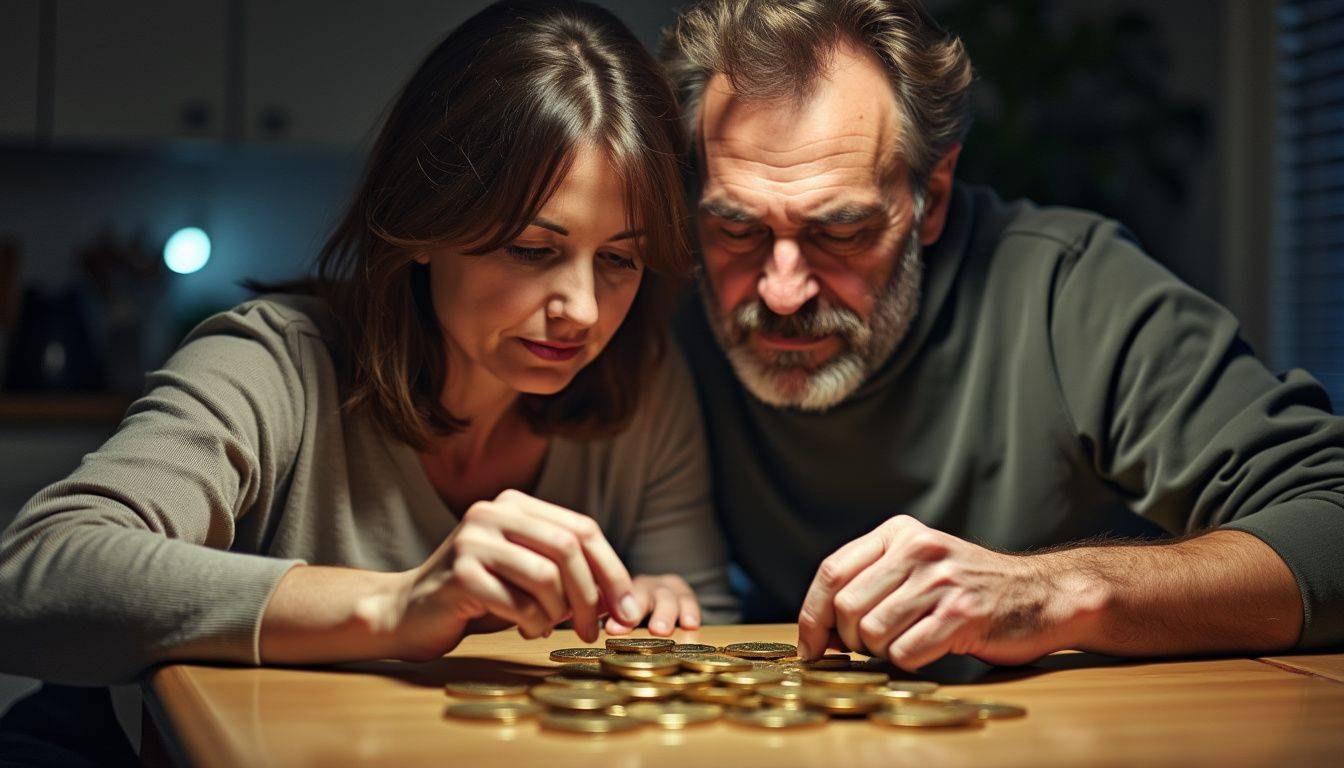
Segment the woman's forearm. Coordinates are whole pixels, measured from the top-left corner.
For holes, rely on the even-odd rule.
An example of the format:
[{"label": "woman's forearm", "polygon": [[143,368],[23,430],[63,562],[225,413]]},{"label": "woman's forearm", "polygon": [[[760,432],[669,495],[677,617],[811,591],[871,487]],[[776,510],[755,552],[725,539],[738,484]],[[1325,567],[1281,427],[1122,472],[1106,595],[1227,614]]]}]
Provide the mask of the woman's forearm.
[{"label": "woman's forearm", "polygon": [[290,570],[280,581],[265,610],[260,631],[260,659],[263,664],[310,664],[401,657],[403,653],[396,632],[377,628],[357,612],[358,607],[369,600],[385,600],[404,587],[405,574],[376,572],[349,568],[318,566],[299,566]]}]

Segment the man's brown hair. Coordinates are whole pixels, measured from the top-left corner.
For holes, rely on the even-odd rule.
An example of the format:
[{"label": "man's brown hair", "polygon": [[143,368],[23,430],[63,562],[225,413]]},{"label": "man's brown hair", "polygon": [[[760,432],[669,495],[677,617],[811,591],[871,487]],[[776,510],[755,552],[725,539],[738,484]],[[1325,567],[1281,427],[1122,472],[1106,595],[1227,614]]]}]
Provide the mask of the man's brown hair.
[{"label": "man's brown hair", "polygon": [[903,122],[898,149],[919,187],[940,157],[953,145],[963,140],[970,121],[969,92],[974,72],[960,39],[945,32],[918,0],[703,0],[687,8],[664,36],[661,59],[679,94],[694,152],[701,100],[708,81],[717,74],[725,75],[735,92],[749,99],[803,98],[815,84],[837,46],[848,42],[872,53],[882,62],[897,98],[897,107]]},{"label": "man's brown hair", "polygon": [[394,101],[349,208],[319,253],[314,289],[331,303],[341,331],[340,361],[347,409],[364,408],[382,428],[415,447],[425,450],[433,436],[461,431],[467,423],[447,410],[439,399],[448,375],[443,336],[431,301],[427,268],[412,260],[416,251],[453,245],[483,259],[521,234],[564,177],[579,146],[591,145],[606,153],[624,180],[631,227],[643,230],[641,256],[647,267],[630,312],[603,352],[557,395],[523,395],[521,406],[538,433],[586,437],[610,433],[628,421],[650,368],[662,350],[661,322],[675,285],[690,269],[678,151],[682,143],[674,96],[652,56],[614,15],[590,3],[511,1],[494,4],[456,28],[431,52]]}]

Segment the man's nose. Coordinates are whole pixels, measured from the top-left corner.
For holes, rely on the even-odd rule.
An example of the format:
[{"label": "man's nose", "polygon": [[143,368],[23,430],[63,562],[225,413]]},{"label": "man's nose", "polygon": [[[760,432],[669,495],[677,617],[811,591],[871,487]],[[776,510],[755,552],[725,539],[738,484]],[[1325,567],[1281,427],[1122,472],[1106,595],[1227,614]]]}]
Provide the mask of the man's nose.
[{"label": "man's nose", "polygon": [[772,251],[765,264],[763,274],[758,283],[758,293],[769,309],[779,315],[791,315],[820,292],[818,283],[810,271],[796,240],[789,238],[776,238]]}]

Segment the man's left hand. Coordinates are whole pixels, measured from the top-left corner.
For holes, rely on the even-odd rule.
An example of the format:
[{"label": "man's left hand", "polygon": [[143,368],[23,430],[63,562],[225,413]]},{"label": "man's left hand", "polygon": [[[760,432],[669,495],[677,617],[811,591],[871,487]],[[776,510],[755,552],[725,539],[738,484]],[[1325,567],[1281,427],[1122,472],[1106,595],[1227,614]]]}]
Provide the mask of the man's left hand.
[{"label": "man's left hand", "polygon": [[893,517],[871,532],[841,547],[822,562],[807,594],[799,618],[799,651],[802,658],[815,658],[839,641],[844,647],[886,659],[911,672],[947,654],[968,654],[997,665],[1023,664],[1055,650],[1068,647],[1083,634],[1084,624],[1098,616],[1104,597],[1096,582],[1071,569],[1052,573],[1049,558],[1000,554],[928,527],[909,516]]}]

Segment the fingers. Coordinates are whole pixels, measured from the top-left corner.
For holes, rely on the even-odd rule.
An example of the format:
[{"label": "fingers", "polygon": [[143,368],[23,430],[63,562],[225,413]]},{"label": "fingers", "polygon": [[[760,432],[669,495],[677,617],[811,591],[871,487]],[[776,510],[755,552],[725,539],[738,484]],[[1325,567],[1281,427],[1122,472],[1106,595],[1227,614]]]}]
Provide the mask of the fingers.
[{"label": "fingers", "polygon": [[[698,629],[701,622],[700,608],[693,591],[680,576],[670,574],[663,576],[640,576],[634,580],[634,594],[639,605],[641,615],[649,614],[649,633],[660,636],[668,636],[679,626],[684,629]],[[605,625],[609,634],[624,634],[630,632],[634,627],[611,617]]]},{"label": "fingers", "polygon": [[594,642],[598,634],[599,589],[577,538],[565,528],[533,517],[516,509],[500,505],[490,509],[491,520],[506,540],[538,553],[551,561],[557,567],[566,603],[572,616],[574,629],[585,642]]},{"label": "fingers", "polygon": [[955,623],[944,619],[936,611],[925,615],[889,645],[886,655],[890,661],[908,672],[913,672],[949,653],[957,628]]},{"label": "fingers", "polygon": [[499,496],[497,502],[513,504],[530,516],[547,521],[564,528],[577,538],[600,591],[616,617],[626,624],[636,624],[640,620],[639,607],[633,595],[633,582],[627,570],[603,534],[597,523],[591,518],[516,491],[506,491]]},{"label": "fingers", "polygon": [[520,589],[542,608],[552,627],[570,617],[570,610],[560,569],[553,561],[523,546],[501,539],[485,539],[472,542],[472,553],[487,569],[507,583]]},{"label": "fingers", "polygon": [[488,611],[517,625],[524,637],[531,638],[539,637],[550,631],[551,627],[544,612],[536,602],[522,592],[503,583],[486,569],[479,561],[471,557],[461,557],[455,565],[455,583]]},{"label": "fingers", "polygon": [[875,607],[905,583],[911,572],[910,565],[906,559],[898,555],[899,550],[887,549],[883,556],[859,573],[846,585],[836,593],[834,600],[834,618],[836,630],[848,645],[854,648],[864,647],[860,624]]},{"label": "fingers", "polygon": [[698,600],[692,591],[688,588],[687,593],[680,595],[678,599],[680,618],[680,626],[684,629],[691,630],[698,629],[701,624],[701,612]]},{"label": "fingers", "polygon": [[804,659],[814,659],[821,655],[828,645],[830,632],[835,625],[834,604],[835,595],[863,570],[874,563],[882,555],[885,545],[883,539],[874,532],[849,542],[824,560],[818,570],[805,597],[799,617],[799,656]]},{"label": "fingers", "polygon": [[653,599],[652,610],[649,622],[650,633],[660,637],[670,635],[677,624],[680,607],[678,594],[666,586],[659,586],[653,590]]},{"label": "fingers", "polygon": [[916,579],[910,579],[876,605],[858,621],[858,634],[863,647],[873,656],[886,656],[890,644],[923,616],[933,609],[945,593],[944,589],[936,587],[929,589],[915,583]]}]

